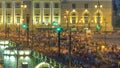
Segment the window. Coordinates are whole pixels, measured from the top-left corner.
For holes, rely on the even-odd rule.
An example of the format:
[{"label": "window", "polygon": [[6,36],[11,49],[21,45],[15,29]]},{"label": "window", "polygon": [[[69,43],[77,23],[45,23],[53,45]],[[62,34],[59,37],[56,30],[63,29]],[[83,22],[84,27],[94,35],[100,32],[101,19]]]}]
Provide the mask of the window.
[{"label": "window", "polygon": [[59,18],[58,17],[54,17],[54,19],[58,24],[58,20]]},{"label": "window", "polygon": [[88,8],[88,4],[84,4],[84,8],[87,9]]},{"label": "window", "polygon": [[36,23],[39,23],[39,17],[36,17]]},{"label": "window", "polygon": [[76,22],[76,14],[74,12],[72,15],[72,24],[75,24]]},{"label": "window", "polygon": [[7,19],[7,23],[10,23],[10,16],[8,16]]},{"label": "window", "polygon": [[75,9],[76,8],[76,4],[72,4],[72,8]]},{"label": "window", "polygon": [[7,8],[11,8],[11,4],[9,3],[7,3],[6,6]]},{"label": "window", "polygon": [[40,4],[39,3],[35,3],[35,8],[40,8]]},{"label": "window", "polygon": [[55,16],[59,16],[59,14],[57,13],[55,13]]},{"label": "window", "polygon": [[72,17],[72,24],[75,24],[76,22],[76,17]]},{"label": "window", "polygon": [[17,17],[17,23],[20,23],[20,17]]},{"label": "window", "polygon": [[45,17],[46,22],[50,21],[49,20],[49,17]]},{"label": "window", "polygon": [[49,14],[45,14],[45,16],[49,16]]},{"label": "window", "polygon": [[84,14],[84,19],[85,23],[89,23],[89,14],[85,13],[87,14]]},{"label": "window", "polygon": [[55,3],[54,6],[54,8],[59,8],[59,4],[57,3]]},{"label": "window", "polygon": [[20,8],[20,3],[15,3],[15,7],[18,8]]},{"label": "window", "polygon": [[49,8],[49,4],[47,3],[45,3],[45,8]]}]

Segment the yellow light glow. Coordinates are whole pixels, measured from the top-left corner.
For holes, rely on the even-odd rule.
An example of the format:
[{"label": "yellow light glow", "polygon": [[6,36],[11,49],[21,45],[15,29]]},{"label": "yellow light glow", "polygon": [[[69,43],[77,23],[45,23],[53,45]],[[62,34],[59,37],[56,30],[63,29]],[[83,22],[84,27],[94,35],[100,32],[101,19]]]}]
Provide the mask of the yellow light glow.
[{"label": "yellow light glow", "polygon": [[21,8],[23,8],[23,5],[21,5]]},{"label": "yellow light glow", "polygon": [[24,54],[24,51],[19,51],[19,54],[22,55]]},{"label": "yellow light glow", "polygon": [[83,22],[84,23],[85,23],[84,19]]},{"label": "yellow light glow", "polygon": [[85,10],[86,14],[88,11],[86,8]]},{"label": "yellow light glow", "polygon": [[79,23],[81,23],[81,20],[79,20]]},{"label": "yellow light glow", "polygon": [[68,14],[69,12],[67,9],[66,13]]},{"label": "yellow light glow", "polygon": [[25,55],[29,55],[31,51],[30,50],[26,50],[25,53]]},{"label": "yellow light glow", "polygon": [[27,8],[27,5],[22,4],[21,7],[22,8]]},{"label": "yellow light glow", "polygon": [[103,49],[106,47],[103,45],[100,47]]},{"label": "yellow light glow", "polygon": [[21,55],[20,59],[24,59],[23,55],[22,57]]},{"label": "yellow light glow", "polygon": [[75,8],[72,12],[76,12]]},{"label": "yellow light glow", "polygon": [[100,8],[102,8],[102,5],[100,5]]},{"label": "yellow light glow", "polygon": [[27,8],[27,5],[24,5],[24,8]]},{"label": "yellow light glow", "polygon": [[63,17],[66,18],[66,16]]},{"label": "yellow light glow", "polygon": [[99,22],[102,23],[102,21]]},{"label": "yellow light glow", "polygon": [[94,22],[92,19],[91,22]]},{"label": "yellow light glow", "polygon": [[95,8],[97,8],[97,5],[95,5]]}]

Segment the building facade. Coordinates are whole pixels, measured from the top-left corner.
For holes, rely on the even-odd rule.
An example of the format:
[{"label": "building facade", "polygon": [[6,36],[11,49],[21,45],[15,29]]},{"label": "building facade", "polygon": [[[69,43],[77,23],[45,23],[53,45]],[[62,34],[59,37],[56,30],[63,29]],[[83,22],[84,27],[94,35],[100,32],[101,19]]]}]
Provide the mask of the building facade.
[{"label": "building facade", "polygon": [[89,29],[96,30],[97,27],[99,29],[98,25],[99,27],[100,25],[100,28],[102,31],[107,30],[113,30],[112,21],[112,0],[62,0],[61,5],[62,3],[62,12],[61,14],[63,15],[60,15],[65,17],[63,19],[63,17],[61,18],[62,20],[61,19],[62,23],[63,23],[68,26],[70,27],[74,27],[82,29],[86,28]]},{"label": "building facade", "polygon": [[60,3],[61,4],[60,0],[0,0],[0,24],[1,28],[0,28],[3,32],[6,28],[7,30],[9,29],[14,31],[17,30],[22,29],[22,27],[21,27],[23,23],[25,23],[29,22],[29,25],[30,29],[35,28],[35,29],[38,28],[45,28],[49,26],[49,24],[50,26],[52,22],[57,22],[59,25],[61,21],[61,7]]},{"label": "building facade", "polygon": [[22,24],[25,23],[29,24],[30,30],[35,29],[35,30],[39,28],[53,28],[55,27],[51,24],[56,21],[57,25],[61,25],[64,28],[73,27],[78,28],[78,30],[86,28],[89,28],[95,30],[97,26],[100,26],[101,30],[111,30],[113,29],[112,24],[112,0],[0,0],[0,29],[1,31],[8,30],[15,31],[22,30]]}]

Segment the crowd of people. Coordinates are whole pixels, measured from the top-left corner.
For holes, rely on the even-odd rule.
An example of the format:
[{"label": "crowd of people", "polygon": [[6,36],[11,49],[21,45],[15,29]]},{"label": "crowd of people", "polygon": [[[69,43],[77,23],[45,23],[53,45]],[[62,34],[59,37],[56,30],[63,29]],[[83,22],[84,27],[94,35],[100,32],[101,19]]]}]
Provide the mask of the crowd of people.
[{"label": "crowd of people", "polygon": [[[25,33],[21,33],[19,34],[14,32],[9,34],[9,37],[5,37],[3,36],[7,36],[3,33],[0,34],[1,38],[6,38],[16,42],[23,46],[27,46],[33,50],[44,53],[46,55],[65,65],[66,65],[70,64],[67,62],[71,62],[71,64],[72,68],[81,68],[79,67],[88,68],[114,68],[119,67],[120,63],[120,45],[119,41],[118,43],[110,40],[114,40],[118,35],[114,34],[114,37],[113,34],[105,35],[99,34],[95,35],[94,34],[92,38],[87,38],[84,32],[79,31],[77,32],[71,32],[71,36],[70,33],[67,31],[65,31],[61,32],[60,38],[60,56],[58,53],[58,38],[57,33],[51,30],[48,31],[32,32],[29,33],[29,38],[27,38]],[[118,36],[117,39],[118,40],[120,40],[120,39]],[[26,44],[29,42],[29,45]],[[69,42],[71,41],[71,43]],[[71,51],[70,49],[71,47]],[[71,40],[70,39],[71,37]],[[111,41],[108,41],[109,40]]]}]

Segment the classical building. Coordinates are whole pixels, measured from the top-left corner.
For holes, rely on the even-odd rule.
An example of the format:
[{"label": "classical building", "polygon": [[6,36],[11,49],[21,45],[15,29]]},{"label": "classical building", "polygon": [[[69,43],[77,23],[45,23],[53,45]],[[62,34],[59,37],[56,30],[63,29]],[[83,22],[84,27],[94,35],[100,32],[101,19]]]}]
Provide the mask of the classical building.
[{"label": "classical building", "polygon": [[23,23],[25,23],[29,24],[30,30],[35,29],[35,30],[41,28],[54,28],[53,24],[52,23],[54,22],[66,29],[66,28],[70,27],[74,27],[79,29],[77,30],[81,30],[85,28],[96,30],[96,28],[103,30],[111,30],[113,29],[112,24],[112,0],[0,0],[0,30],[3,31],[5,30],[18,31],[23,29],[22,26]]},{"label": "classical building", "polygon": [[50,28],[49,24],[50,26],[52,22],[57,22],[57,24],[60,24],[61,20],[61,4],[60,0],[0,0],[0,24],[1,28],[0,29],[2,30],[7,29],[7,30],[9,29],[15,31],[13,30],[18,30],[23,28],[21,27],[23,23],[29,23],[29,25],[30,29],[43,28],[45,28],[49,26]]},{"label": "classical building", "polygon": [[61,15],[62,14],[61,16],[65,16],[61,18],[62,25],[64,22],[64,26],[73,27],[79,28],[82,29],[89,29],[96,30],[97,27],[98,31],[100,29],[104,31],[105,30],[113,30],[112,21],[112,0],[62,0],[61,4],[62,6],[61,10],[62,9]]}]

